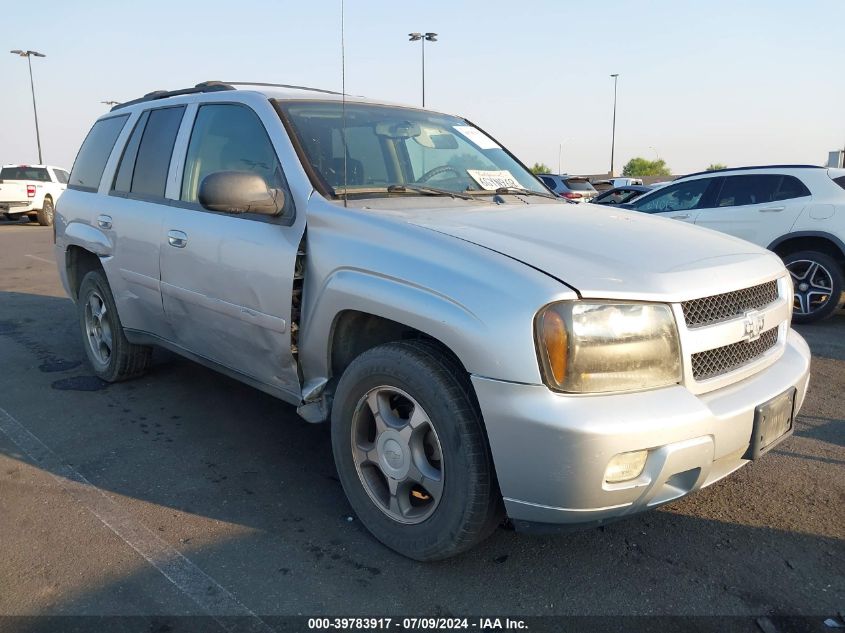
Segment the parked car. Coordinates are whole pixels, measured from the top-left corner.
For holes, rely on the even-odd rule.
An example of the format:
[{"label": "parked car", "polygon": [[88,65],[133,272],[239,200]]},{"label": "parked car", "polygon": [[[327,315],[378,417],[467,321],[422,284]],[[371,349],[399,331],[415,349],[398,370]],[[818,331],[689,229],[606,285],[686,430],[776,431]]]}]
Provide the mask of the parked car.
[{"label": "parked car", "polygon": [[631,208],[647,213],[657,214],[731,234],[767,248],[781,256],[794,281],[794,320],[801,323],[815,322],[831,316],[842,304],[845,273],[845,170],[806,165],[774,165],[756,167],[734,168],[691,174],[632,202]]},{"label": "parked car", "polygon": [[587,178],[576,176],[546,174],[542,174],[538,177],[549,189],[559,196],[577,203],[590,202],[598,193]]},{"label": "parked car", "polygon": [[615,208],[563,206],[510,152],[464,118],[305,88],[208,82],[186,90],[154,93],[115,108],[97,120],[82,145],[57,210],[55,255],[63,285],[76,304],[84,350],[96,376],[111,382],[138,377],[149,369],[152,344],[165,347],[297,406],[308,422],[331,421],[331,441],[339,480],[358,519],[385,545],[416,560],[440,559],[468,549],[488,535],[506,514],[518,529],[597,525],[656,507],[710,485],[769,450],[789,434],[805,395],[810,361],[808,346],[790,327],[790,277],[777,256],[735,238]]},{"label": "parked car", "polygon": [[44,226],[50,226],[53,222],[55,204],[66,189],[69,174],[63,168],[45,165],[4,165],[0,171],[0,211],[8,219],[18,219],[24,216]]},{"label": "parked car", "polygon": [[617,205],[631,202],[638,197],[650,191],[651,187],[639,185],[629,185],[627,186],[617,187],[601,193],[592,200],[594,204]]},{"label": "parked car", "polygon": [[643,181],[639,178],[621,177],[616,178],[599,180],[594,180],[590,182],[597,191],[597,192],[602,193],[618,187],[625,187],[631,185],[643,185]]}]

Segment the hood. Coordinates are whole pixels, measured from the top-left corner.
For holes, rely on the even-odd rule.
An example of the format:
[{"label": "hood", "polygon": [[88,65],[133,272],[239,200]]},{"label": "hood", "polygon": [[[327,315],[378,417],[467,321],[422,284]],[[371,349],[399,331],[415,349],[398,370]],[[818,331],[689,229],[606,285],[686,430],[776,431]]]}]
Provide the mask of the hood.
[{"label": "hood", "polygon": [[771,280],[783,274],[783,265],[775,255],[746,241],[675,220],[592,204],[568,205],[539,203],[526,205],[470,206],[414,212],[406,218],[410,223],[479,245],[522,262],[559,280],[577,291],[582,297],[676,302],[735,290]]}]

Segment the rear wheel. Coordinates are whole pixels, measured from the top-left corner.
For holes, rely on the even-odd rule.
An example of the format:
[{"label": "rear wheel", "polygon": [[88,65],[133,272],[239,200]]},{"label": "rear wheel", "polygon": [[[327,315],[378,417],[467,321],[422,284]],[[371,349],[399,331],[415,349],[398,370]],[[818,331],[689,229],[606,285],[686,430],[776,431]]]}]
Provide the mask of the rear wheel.
[{"label": "rear wheel", "polygon": [[98,377],[108,382],[116,382],[140,376],[146,372],[151,363],[151,347],[132,344],[125,337],[110,288],[103,272],[99,270],[87,272],[80,286],[77,305],[84,346],[89,361]]},{"label": "rear wheel", "polygon": [[841,305],[843,289],[843,272],[839,263],[827,254],[815,251],[801,251],[784,256],[784,262],[792,277],[794,292],[793,321],[797,323],[811,323],[830,317]]},{"label": "rear wheel", "polygon": [[38,210],[36,215],[37,221],[41,226],[49,226],[53,224],[54,216],[54,207],[52,199],[46,196],[42,205],[42,209]]},{"label": "rear wheel", "polygon": [[468,390],[470,384],[454,364],[436,346],[419,340],[385,344],[363,353],[346,369],[338,385],[332,412],[332,444],[339,477],[348,498],[359,519],[383,544],[406,556],[419,560],[440,560],[465,551],[489,535],[499,522],[501,503],[480,414]]}]

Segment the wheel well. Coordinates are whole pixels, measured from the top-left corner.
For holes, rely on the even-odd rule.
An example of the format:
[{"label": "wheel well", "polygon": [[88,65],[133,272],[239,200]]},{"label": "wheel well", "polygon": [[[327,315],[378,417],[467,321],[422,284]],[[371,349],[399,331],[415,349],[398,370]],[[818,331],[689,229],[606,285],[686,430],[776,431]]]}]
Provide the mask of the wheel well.
[{"label": "wheel well", "polygon": [[837,261],[841,266],[845,267],[845,254],[836,243],[829,239],[819,236],[799,236],[785,240],[772,249],[782,258],[792,253],[810,250],[825,253]]},{"label": "wheel well", "polygon": [[356,357],[370,349],[385,343],[406,340],[425,340],[433,342],[438,348],[464,371],[466,371],[460,360],[451,349],[440,341],[412,327],[372,314],[351,310],[347,310],[337,315],[332,332],[329,354],[331,374],[337,380]]},{"label": "wheel well", "polygon": [[72,297],[76,299],[83,278],[89,272],[97,269],[102,270],[102,265],[98,256],[93,253],[78,246],[70,246],[66,252],[66,264],[68,279]]}]

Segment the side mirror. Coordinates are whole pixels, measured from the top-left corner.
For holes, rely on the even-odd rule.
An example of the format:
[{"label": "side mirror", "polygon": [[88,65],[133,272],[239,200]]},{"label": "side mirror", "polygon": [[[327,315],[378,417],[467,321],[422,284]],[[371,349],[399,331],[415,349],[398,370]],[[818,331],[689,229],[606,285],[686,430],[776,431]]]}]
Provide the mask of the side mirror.
[{"label": "side mirror", "polygon": [[269,188],[261,176],[253,172],[231,171],[221,171],[209,174],[201,182],[198,194],[198,200],[203,207],[212,211],[239,214],[248,212],[274,216],[280,214],[284,207],[285,199],[283,191]]}]

